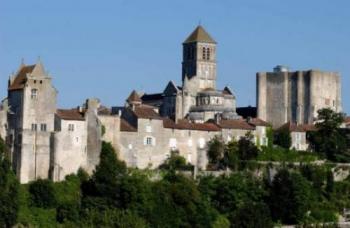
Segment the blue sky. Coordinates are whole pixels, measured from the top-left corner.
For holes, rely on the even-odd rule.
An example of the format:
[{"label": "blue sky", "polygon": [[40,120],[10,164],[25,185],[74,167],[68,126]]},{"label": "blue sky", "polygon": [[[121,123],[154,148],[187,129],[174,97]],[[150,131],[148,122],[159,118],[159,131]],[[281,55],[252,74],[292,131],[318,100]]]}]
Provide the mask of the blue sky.
[{"label": "blue sky", "polygon": [[238,106],[255,105],[255,73],[259,71],[270,71],[277,64],[287,65],[293,70],[306,70],[312,68],[329,71],[338,71],[342,74],[344,111],[350,113],[350,91],[344,88],[350,83],[349,75],[350,71],[350,0],[295,0],[291,1],[271,0],[147,0],[94,0],[62,0],[58,1],[36,0],[0,0],[0,97],[6,97],[7,79],[10,73],[17,70],[22,58],[29,64],[36,62],[39,55],[52,76],[54,84],[59,92],[58,101],[59,107],[74,107],[80,104],[88,97],[98,97],[105,105],[122,105],[132,89],[141,90],[148,93],[162,91],[169,80],[173,80],[179,85],[181,78],[181,60],[182,42],[200,22],[218,43],[218,87],[230,86],[236,92]]}]

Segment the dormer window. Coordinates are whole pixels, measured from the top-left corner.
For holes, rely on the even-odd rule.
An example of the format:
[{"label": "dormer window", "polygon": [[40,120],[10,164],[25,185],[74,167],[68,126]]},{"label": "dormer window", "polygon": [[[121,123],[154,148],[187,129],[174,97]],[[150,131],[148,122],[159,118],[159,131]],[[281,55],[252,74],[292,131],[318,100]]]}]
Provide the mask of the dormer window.
[{"label": "dormer window", "polygon": [[37,89],[32,89],[31,92],[31,99],[36,99],[37,97]]}]

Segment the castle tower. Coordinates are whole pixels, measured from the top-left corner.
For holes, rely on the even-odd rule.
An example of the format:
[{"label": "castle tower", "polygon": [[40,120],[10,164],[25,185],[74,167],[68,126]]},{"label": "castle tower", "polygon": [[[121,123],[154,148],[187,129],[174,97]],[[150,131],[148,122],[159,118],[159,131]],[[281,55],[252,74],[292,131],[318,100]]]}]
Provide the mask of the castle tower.
[{"label": "castle tower", "polygon": [[21,183],[25,183],[40,178],[48,178],[50,165],[50,154],[51,150],[50,145],[51,134],[54,130],[54,117],[56,110],[56,100],[57,90],[52,86],[51,79],[40,60],[35,65],[25,65],[22,63],[17,73],[10,78],[8,86],[8,102],[10,109],[8,113],[9,135],[9,141],[13,166]]},{"label": "castle tower", "polygon": [[195,94],[205,89],[216,89],[216,43],[214,39],[205,31],[203,27],[199,25],[190,35],[183,43],[183,51],[182,74],[182,82],[184,83],[186,75],[188,78],[188,84],[187,86],[191,92]]}]

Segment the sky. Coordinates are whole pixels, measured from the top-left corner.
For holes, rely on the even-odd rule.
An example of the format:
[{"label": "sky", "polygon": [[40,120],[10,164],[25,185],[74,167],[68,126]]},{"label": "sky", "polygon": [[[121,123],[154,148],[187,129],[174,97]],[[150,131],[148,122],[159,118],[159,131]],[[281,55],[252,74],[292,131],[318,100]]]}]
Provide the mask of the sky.
[{"label": "sky", "polygon": [[33,64],[40,58],[53,80],[54,85],[58,92],[58,106],[64,108],[75,107],[82,104],[88,97],[98,97],[104,105],[110,106],[123,105],[127,97],[133,89],[148,93],[162,92],[168,81],[173,80],[176,84],[181,85],[181,71],[182,43],[199,23],[204,27],[218,43],[217,51],[218,85],[219,89],[227,85],[235,92],[238,106],[256,105],[256,91],[255,74],[261,71],[272,71],[273,67],[280,64],[289,66],[291,70],[302,70],[315,69],[340,72],[342,79],[342,94],[344,111],[350,114],[350,91],[346,86],[350,84],[350,0],[344,0],[222,0],[99,0],[62,0],[58,1],[36,0],[0,0],[0,97],[5,97],[7,93],[7,80],[10,74],[18,69],[22,58],[26,64]]}]

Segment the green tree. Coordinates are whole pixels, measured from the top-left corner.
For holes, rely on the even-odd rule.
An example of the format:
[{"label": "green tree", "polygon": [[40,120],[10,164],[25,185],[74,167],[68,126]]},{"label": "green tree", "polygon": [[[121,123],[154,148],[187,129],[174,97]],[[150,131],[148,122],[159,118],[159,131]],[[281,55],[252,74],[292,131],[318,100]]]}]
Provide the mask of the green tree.
[{"label": "green tree", "polygon": [[239,164],[239,155],[238,150],[239,150],[238,146],[238,142],[233,139],[226,145],[225,150],[225,152],[223,161],[223,165],[233,170],[235,170],[238,168]]},{"label": "green tree", "polygon": [[228,214],[232,213],[242,206],[247,202],[251,201],[256,202],[262,202],[266,195],[265,191],[262,187],[262,183],[251,175],[239,173],[235,173],[228,176],[221,176],[216,178],[212,177],[205,177],[200,179],[199,188],[205,198],[207,198],[211,203],[213,207],[223,214]]},{"label": "green tree", "polygon": [[286,149],[290,149],[292,141],[290,132],[288,128],[284,128],[275,132],[274,137],[274,143],[279,146]]},{"label": "green tree", "polygon": [[303,221],[310,206],[311,191],[311,187],[307,180],[304,177],[297,173],[291,173],[286,169],[281,169],[275,176],[270,189],[269,196],[269,204],[274,221],[280,221],[285,224],[294,224],[299,223]]},{"label": "green tree", "polygon": [[32,182],[29,185],[30,201],[32,206],[43,208],[54,208],[57,204],[57,203],[54,186],[52,181],[47,179],[46,180],[40,179],[37,180]]},{"label": "green tree", "polygon": [[186,163],[186,159],[182,156],[178,154],[178,152],[171,151],[171,156],[159,167],[160,169],[177,170],[188,170],[193,168],[192,165]]},{"label": "green tree", "polygon": [[252,228],[259,227],[266,228],[273,227],[273,224],[268,206],[264,203],[260,202],[256,203],[252,202],[247,202],[241,207],[237,210],[231,218],[231,226],[233,227],[248,228]]},{"label": "green tree", "polygon": [[101,210],[106,210],[112,207],[120,206],[119,197],[120,199],[120,184],[122,179],[127,173],[127,169],[125,163],[117,159],[117,156],[115,151],[110,143],[102,142],[102,147],[100,157],[100,162],[97,166],[92,176],[88,181],[84,181],[81,186],[83,198],[82,199],[82,209],[90,210],[94,209]]},{"label": "green tree", "polygon": [[210,166],[211,165],[215,167],[213,168],[218,168],[224,156],[225,148],[225,143],[224,143],[222,138],[218,136],[213,137],[208,143],[208,149],[207,153]]},{"label": "green tree", "polygon": [[337,113],[327,107],[318,111],[318,122],[316,123],[317,131],[312,133],[310,136],[310,140],[311,144],[315,150],[317,152],[324,156],[328,159],[332,161],[342,162],[346,162],[350,161],[350,156],[347,150],[348,150],[347,139],[345,135],[341,133],[340,126],[344,119],[344,113]]},{"label": "green tree", "polygon": [[154,183],[153,187],[153,191],[155,195],[155,205],[149,217],[152,227],[209,227],[215,221],[217,214],[210,206],[208,202],[202,196],[193,180],[179,174],[170,173],[162,180]]},{"label": "green tree", "polygon": [[8,158],[6,154],[6,147],[2,139],[0,137],[0,227],[9,227],[13,226],[16,222],[19,208],[19,184],[17,179],[13,172]]},{"label": "green tree", "polygon": [[246,161],[256,159],[258,155],[259,151],[258,147],[254,144],[253,139],[253,137],[251,133],[248,133],[246,136],[241,138],[238,142],[238,156],[241,161]]}]

